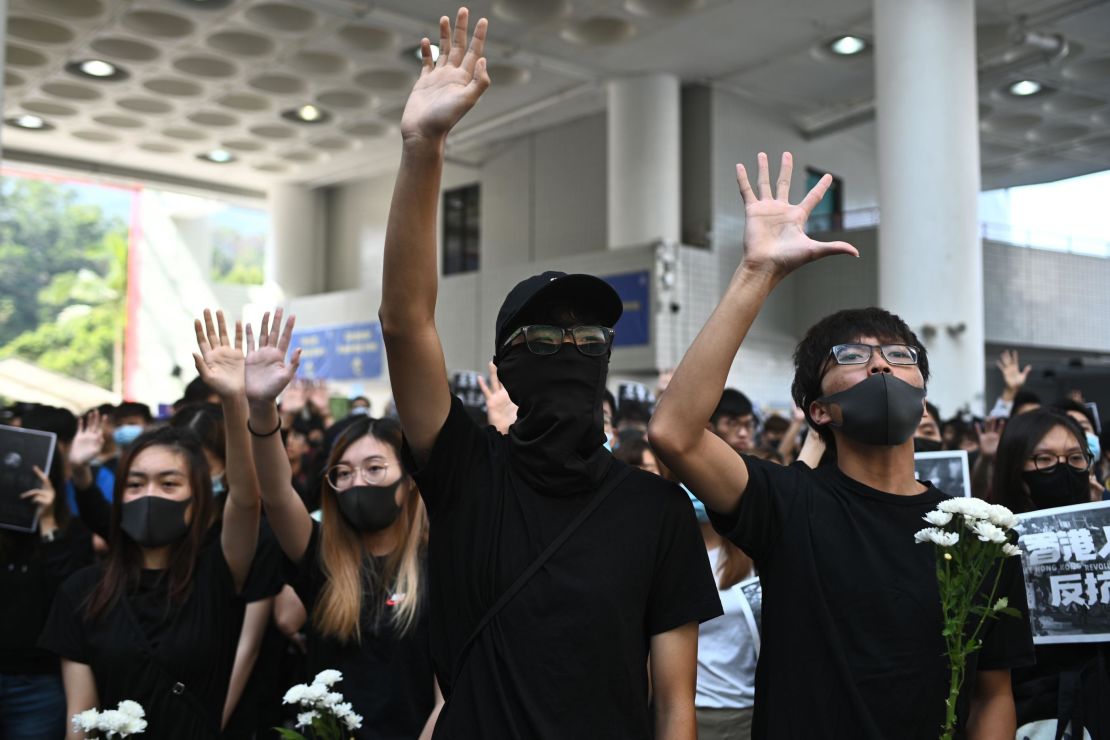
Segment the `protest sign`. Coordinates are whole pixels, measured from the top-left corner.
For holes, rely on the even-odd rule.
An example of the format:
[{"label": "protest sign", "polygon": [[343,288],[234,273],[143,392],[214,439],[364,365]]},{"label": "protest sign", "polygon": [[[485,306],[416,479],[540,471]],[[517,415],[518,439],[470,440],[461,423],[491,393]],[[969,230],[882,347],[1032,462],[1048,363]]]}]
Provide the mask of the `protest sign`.
[{"label": "protest sign", "polygon": [[926,452],[914,453],[916,479],[930,481],[940,490],[953,496],[971,496],[970,476],[967,450],[950,450],[946,451]]},{"label": "protest sign", "polygon": [[34,504],[20,497],[23,492],[42,487],[41,481],[32,468],[37,465],[41,470],[49,474],[56,443],[56,435],[52,433],[0,425],[0,528],[29,532],[35,531],[38,523],[38,511]]}]

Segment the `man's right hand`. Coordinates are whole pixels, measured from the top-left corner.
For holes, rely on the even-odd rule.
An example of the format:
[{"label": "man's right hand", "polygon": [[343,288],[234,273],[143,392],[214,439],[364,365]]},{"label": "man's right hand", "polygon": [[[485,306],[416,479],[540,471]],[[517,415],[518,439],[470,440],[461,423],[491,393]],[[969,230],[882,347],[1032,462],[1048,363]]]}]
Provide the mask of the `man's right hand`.
[{"label": "man's right hand", "polygon": [[783,152],[779,176],[774,194],[771,189],[767,155],[761,151],[758,156],[758,194],[752,189],[744,164],[736,164],[737,181],[745,204],[744,258],[740,269],[779,280],[804,264],[833,254],[847,254],[858,257],[858,250],[846,241],[818,242],[805,234],[805,224],[813,210],[821,200],[833,180],[826,173],[798,205],[790,205],[789,197],[793,163],[790,152]]},{"label": "man's right hand", "polygon": [[449,19],[445,16],[440,19],[440,52],[437,62],[432,62],[429,39],[425,38],[421,40],[422,69],[418,80],[408,98],[400,123],[403,140],[441,141],[455,124],[471,109],[490,83],[483,52],[488,22],[483,18],[478,21],[468,48],[467,43],[468,9],[459,8],[453,33]]},{"label": "man's right hand", "polygon": [[1012,401],[1017,392],[1024,386],[1032,367],[1027,364],[1023,369],[1020,364],[1018,352],[1006,350],[1001,353],[996,365],[1002,374],[1005,390],[1003,395],[1008,400]]}]

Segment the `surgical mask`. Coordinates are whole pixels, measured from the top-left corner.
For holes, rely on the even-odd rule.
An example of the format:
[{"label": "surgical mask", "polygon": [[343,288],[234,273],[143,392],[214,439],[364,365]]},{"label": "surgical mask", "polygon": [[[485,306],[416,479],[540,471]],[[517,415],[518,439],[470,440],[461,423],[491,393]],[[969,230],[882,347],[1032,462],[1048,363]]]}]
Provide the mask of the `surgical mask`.
[{"label": "surgical mask", "polygon": [[121,530],[139,545],[145,547],[159,547],[168,545],[182,538],[188,530],[189,526],[185,519],[185,514],[192,500],[175,500],[153,495],[146,495],[122,505],[120,525]]},{"label": "surgical mask", "polygon": [[1059,462],[1052,471],[1047,473],[1039,471],[1024,471],[1021,476],[1029,491],[1031,501],[1037,510],[1085,503],[1089,501],[1089,473],[1085,470],[1081,471]]},{"label": "surgical mask", "polygon": [[354,416],[368,416],[370,411],[368,407],[360,406],[356,406],[351,408],[350,407],[349,415]]},{"label": "surgical mask", "polygon": [[132,444],[137,437],[144,431],[142,425],[124,425],[116,428],[113,432],[113,439],[116,444],[121,447],[126,447]]},{"label": "surgical mask", "polygon": [[355,486],[335,494],[341,513],[351,526],[361,532],[369,533],[381,531],[392,525],[399,516],[401,509],[396,502],[395,493],[402,479],[386,486]]},{"label": "surgical mask", "polygon": [[1086,437],[1087,443],[1094,461],[1099,461],[1101,457],[1101,449],[1100,438],[1096,435],[1092,433],[1086,433]]},{"label": "surgical mask", "polygon": [[914,386],[899,379],[888,373],[873,373],[866,379],[843,391],[817,399],[826,404],[835,404],[840,407],[842,420],[840,424],[830,423],[831,427],[839,429],[844,436],[865,444],[880,446],[898,446],[911,438],[920,422],[924,412],[925,389]]},{"label": "surgical mask", "polygon": [[679,484],[690,500],[695,512],[696,518],[699,523],[709,523],[709,519],[706,507],[684,484]]},{"label": "surgical mask", "polygon": [[223,475],[212,478],[212,490],[213,496],[218,496],[228,491],[224,479]]}]

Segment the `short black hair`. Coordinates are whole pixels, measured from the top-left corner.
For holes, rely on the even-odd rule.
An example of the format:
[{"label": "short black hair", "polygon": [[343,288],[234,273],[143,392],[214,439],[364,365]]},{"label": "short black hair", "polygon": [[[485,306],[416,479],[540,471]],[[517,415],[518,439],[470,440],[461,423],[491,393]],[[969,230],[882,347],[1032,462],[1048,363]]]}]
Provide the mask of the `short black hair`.
[{"label": "short black hair", "polygon": [[22,420],[23,428],[55,433],[59,442],[72,442],[77,432],[77,417],[70,411],[64,408],[46,405],[36,405],[24,413]]},{"label": "short black hair", "polygon": [[937,425],[939,432],[942,422],[939,410],[935,405],[927,401],[925,403],[925,408],[929,415]]},{"label": "short black hair", "polygon": [[1053,429],[1058,426],[1063,427],[1076,438],[1077,443],[1086,454],[1090,455],[1086,437],[1078,423],[1061,411],[1049,408],[1040,408],[1017,416],[1007,422],[999,441],[990,491],[990,502],[1005,505],[1018,515],[1035,509],[1027,487],[1022,479],[1025,461],[1030,457],[1037,444]]},{"label": "short black hair", "polygon": [[146,424],[153,421],[153,416],[149,406],[142,403],[130,401],[124,401],[114,408],[112,413],[113,421],[118,423],[120,419],[131,416],[141,416]]},{"label": "short black hair", "polygon": [[211,395],[216,395],[216,391],[199,376],[186,385],[181,401],[183,405],[187,404],[208,402]]},{"label": "short black hair", "polygon": [[918,348],[918,367],[926,384],[930,378],[927,351],[910,327],[898,316],[878,307],[842,310],[824,318],[812,326],[797,346],[794,353],[795,375],[791,389],[794,402],[802,410],[810,426],[814,427],[828,446],[833,447],[835,443],[832,433],[826,426],[813,424],[808,404],[822,397],[821,382],[830,359],[832,346],[856,341],[863,336],[872,337],[881,343],[902,343]]},{"label": "short black hair", "polygon": [[1024,405],[1031,404],[1041,405],[1042,402],[1039,396],[1031,391],[1021,390],[1016,393],[1012,403],[1011,416],[1014,416],[1013,411]]},{"label": "short black hair", "polygon": [[623,402],[619,408],[619,419],[620,423],[648,423],[652,416],[652,409],[650,404],[644,401],[640,401],[628,399]]},{"label": "short black hair", "polygon": [[615,426],[619,419],[619,410],[614,396],[608,388],[605,388],[603,396],[603,405],[606,401],[608,403],[611,411],[611,424]]},{"label": "short black hair", "polygon": [[1088,406],[1073,399],[1065,397],[1058,400],[1052,404],[1052,408],[1066,414],[1068,412],[1077,412],[1083,415],[1087,419],[1090,424],[1092,429],[1097,431],[1098,426],[1091,410]]},{"label": "short black hair", "polygon": [[790,428],[790,422],[786,419],[778,414],[772,414],[764,421],[763,428],[764,433],[784,433]]},{"label": "short black hair", "polygon": [[747,396],[738,390],[730,388],[725,388],[717,405],[710,419],[710,423],[714,424],[722,417],[743,417],[753,415],[753,404]]}]

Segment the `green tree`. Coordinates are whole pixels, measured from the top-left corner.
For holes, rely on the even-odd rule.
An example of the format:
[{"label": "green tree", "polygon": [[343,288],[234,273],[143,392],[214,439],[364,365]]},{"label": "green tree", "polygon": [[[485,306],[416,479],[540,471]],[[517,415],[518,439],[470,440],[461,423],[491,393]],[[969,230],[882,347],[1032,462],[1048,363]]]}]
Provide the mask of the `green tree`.
[{"label": "green tree", "polygon": [[0,356],[18,356],[53,370],[107,387],[112,386],[114,349],[123,327],[128,242],[126,226],[117,219],[105,219],[98,207],[77,204],[75,192],[58,184],[13,178],[3,184],[3,201],[0,205]]}]

